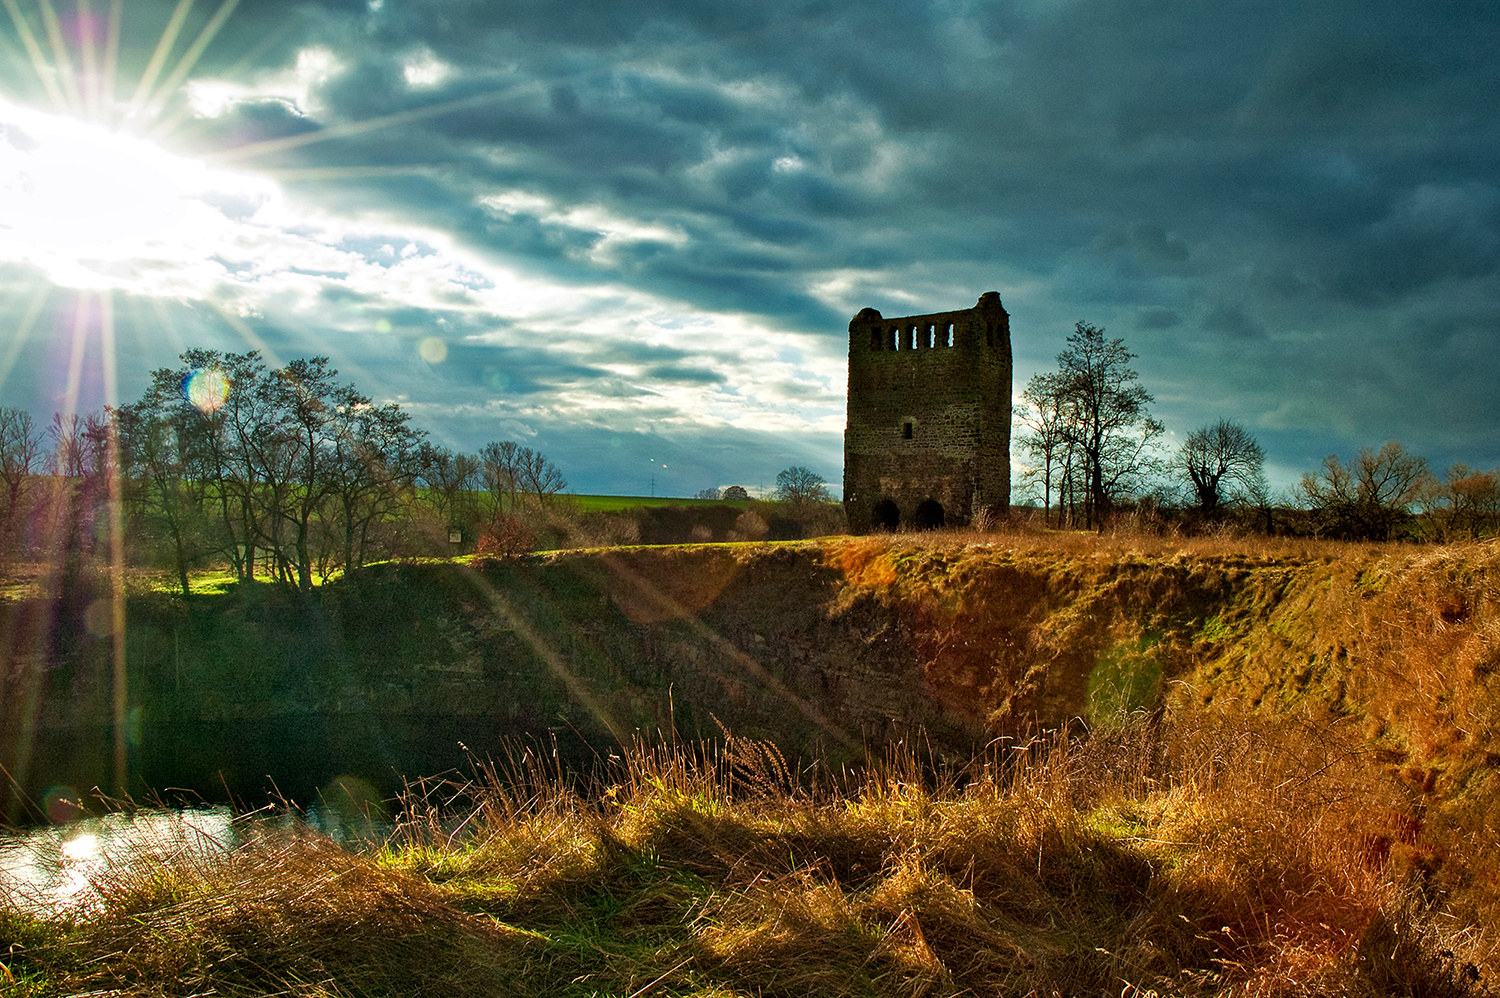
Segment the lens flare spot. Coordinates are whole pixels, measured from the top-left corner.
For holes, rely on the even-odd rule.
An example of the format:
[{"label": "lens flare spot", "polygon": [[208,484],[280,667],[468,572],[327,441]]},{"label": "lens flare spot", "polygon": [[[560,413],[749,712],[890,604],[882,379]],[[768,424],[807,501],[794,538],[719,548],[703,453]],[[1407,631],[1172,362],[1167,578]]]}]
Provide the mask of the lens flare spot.
[{"label": "lens flare spot", "polygon": [[418,345],[418,352],[422,359],[429,364],[440,364],[446,359],[448,352],[448,347],[445,341],[437,337],[425,337]]},{"label": "lens flare spot", "polygon": [[86,608],[84,616],[84,625],[87,632],[93,637],[102,638],[110,636],[113,632],[113,605],[111,599],[100,599],[94,601]]},{"label": "lens flare spot", "polygon": [[79,793],[73,787],[64,785],[54,785],[46,790],[42,797],[42,807],[49,821],[55,824],[61,824],[82,817],[84,813]]},{"label": "lens flare spot", "polygon": [[340,774],[318,791],[320,824],[324,830],[338,838],[368,839],[375,835],[379,827],[390,820],[390,813],[380,793],[369,781],[350,774]]},{"label": "lens flare spot", "polygon": [[202,412],[209,413],[219,410],[228,400],[230,389],[230,382],[227,376],[222,370],[215,368],[194,370],[184,380],[182,388],[183,397],[191,404]]}]

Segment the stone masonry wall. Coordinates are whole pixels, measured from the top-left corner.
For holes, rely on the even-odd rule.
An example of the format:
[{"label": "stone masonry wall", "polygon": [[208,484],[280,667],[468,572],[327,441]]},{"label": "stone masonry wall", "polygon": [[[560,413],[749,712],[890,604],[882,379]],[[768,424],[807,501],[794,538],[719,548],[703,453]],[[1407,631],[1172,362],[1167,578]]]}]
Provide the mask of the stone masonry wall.
[{"label": "stone masonry wall", "polygon": [[856,534],[895,527],[969,523],[982,510],[1005,512],[1009,504],[1009,453],[1012,368],[1009,319],[997,292],[988,292],[970,309],[886,319],[876,309],[864,309],[849,324],[848,418],[845,437],[845,503],[850,530]]}]

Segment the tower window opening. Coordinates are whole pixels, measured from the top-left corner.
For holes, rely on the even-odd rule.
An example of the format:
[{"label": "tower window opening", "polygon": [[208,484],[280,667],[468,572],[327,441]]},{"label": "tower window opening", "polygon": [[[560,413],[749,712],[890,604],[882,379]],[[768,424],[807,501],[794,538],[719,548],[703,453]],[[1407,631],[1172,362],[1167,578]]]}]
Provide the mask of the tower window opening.
[{"label": "tower window opening", "polygon": [[943,331],[942,333],[943,345],[947,347],[952,347],[954,338],[954,326],[953,322],[943,323]]},{"label": "tower window opening", "polygon": [[917,347],[917,328],[914,324],[905,328],[905,338],[907,341],[907,349],[915,350]]},{"label": "tower window opening", "polygon": [[925,345],[929,348],[933,348],[939,345],[937,341],[936,328],[935,324],[926,324],[924,328],[924,335]]},{"label": "tower window opening", "polygon": [[902,430],[902,438],[906,440],[913,440],[914,426],[913,420],[907,420],[903,423]]}]

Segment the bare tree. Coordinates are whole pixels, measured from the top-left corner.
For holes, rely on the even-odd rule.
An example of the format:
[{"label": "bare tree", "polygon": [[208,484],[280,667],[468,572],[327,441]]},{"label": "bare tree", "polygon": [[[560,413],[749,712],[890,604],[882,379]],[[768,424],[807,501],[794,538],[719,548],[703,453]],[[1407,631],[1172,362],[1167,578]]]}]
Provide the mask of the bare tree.
[{"label": "bare tree", "polygon": [[152,516],[179,540],[178,579],[186,587],[186,565],[199,554],[186,544],[182,528],[198,513],[204,548],[221,550],[242,580],[254,578],[258,552],[263,554],[274,577],[305,590],[312,588],[314,568],[324,575],[335,566],[354,567],[365,559],[373,525],[393,516],[408,497],[415,472],[414,457],[422,435],[409,427],[407,415],[395,404],[378,405],[350,384],[339,383],[327,357],[292,360],[280,369],[268,370],[256,353],[230,354],[192,349],[182,354],[183,368],[157,370],[144,398],[115,412],[128,474],[126,493],[141,514]]},{"label": "bare tree", "polygon": [[1442,538],[1461,536],[1476,538],[1492,533],[1500,519],[1500,470],[1480,471],[1457,462],[1448,469],[1443,482],[1435,484],[1425,505]]},{"label": "bare tree", "polygon": [[341,528],[341,565],[346,569],[364,564],[370,545],[373,526],[396,518],[407,505],[418,473],[417,452],[423,433],[410,427],[408,415],[395,404],[379,405],[353,395],[352,388],[345,393],[340,431],[332,437],[331,494],[336,514],[333,518]]},{"label": "bare tree", "polygon": [[566,478],[544,454],[512,441],[488,442],[479,450],[480,477],[493,499],[496,512],[515,512],[522,496],[535,501],[540,506],[545,506],[549,498],[567,488]]},{"label": "bare tree", "polygon": [[35,427],[29,412],[18,408],[0,407],[0,500],[4,505],[0,509],[0,555],[9,550],[25,515],[28,497],[42,469],[42,437]]},{"label": "bare tree", "polygon": [[542,453],[526,448],[521,448],[519,455],[519,479],[526,492],[536,500],[538,504],[544,506],[551,497],[567,488],[566,480],[558,468]]},{"label": "bare tree", "polygon": [[521,446],[514,441],[488,442],[478,452],[480,479],[493,498],[495,510],[503,512],[515,510],[518,495],[522,491]]},{"label": "bare tree", "polygon": [[112,430],[106,416],[96,413],[83,416],[71,414],[55,414],[48,430],[52,446],[49,487],[46,498],[45,543],[51,552],[61,552],[61,585],[65,591],[80,583],[85,564],[96,552],[103,515],[111,498],[111,485],[116,476]]},{"label": "bare tree", "polygon": [[830,501],[831,497],[824,478],[804,466],[792,466],[778,473],[775,498],[796,506],[810,503]]},{"label": "bare tree", "polygon": [[1432,488],[1434,480],[1425,458],[1408,453],[1399,442],[1389,441],[1377,451],[1365,448],[1356,460],[1345,466],[1336,455],[1326,456],[1319,474],[1305,473],[1299,487],[1301,498],[1316,515],[1322,532],[1344,537],[1380,540],[1388,539],[1412,518],[1412,509]]},{"label": "bare tree", "polygon": [[451,526],[472,522],[479,518],[472,494],[481,487],[481,461],[476,455],[453,451],[439,445],[424,442],[418,449],[417,460],[419,481],[426,487],[420,495],[435,508],[439,516]]},{"label": "bare tree", "polygon": [[142,399],[111,411],[119,444],[123,503],[133,522],[148,535],[164,533],[183,595],[191,594],[189,570],[209,545],[203,530],[212,482],[194,474],[196,464],[191,453],[199,415],[181,404],[180,389],[168,378],[156,378]]},{"label": "bare tree", "polygon": [[1044,376],[1038,391],[1053,400],[1062,441],[1080,465],[1084,526],[1102,526],[1111,507],[1121,499],[1140,491],[1157,468],[1153,447],[1165,428],[1146,411],[1154,397],[1138,383],[1138,374],[1128,366],[1133,357],[1120,338],[1105,340],[1103,329],[1080,321],[1068,339],[1066,349],[1058,355],[1059,371]]},{"label": "bare tree", "polygon": [[1022,394],[1023,403],[1015,408],[1015,420],[1024,429],[1016,441],[1022,452],[1035,462],[1023,473],[1023,480],[1038,488],[1045,522],[1050,523],[1053,492],[1058,495],[1058,526],[1062,525],[1068,503],[1069,489],[1076,467],[1076,448],[1066,429],[1072,417],[1071,404],[1062,375],[1056,372],[1033,375]]},{"label": "bare tree", "polygon": [[831,496],[824,478],[804,466],[792,466],[778,473],[776,488],[772,497],[788,505],[791,518],[802,524],[804,529],[819,507],[830,502]]},{"label": "bare tree", "polygon": [[1189,433],[1177,456],[1177,468],[1188,477],[1199,510],[1210,517],[1228,505],[1257,501],[1266,494],[1266,486],[1263,472],[1264,452],[1256,440],[1245,428],[1234,422],[1222,420]]}]

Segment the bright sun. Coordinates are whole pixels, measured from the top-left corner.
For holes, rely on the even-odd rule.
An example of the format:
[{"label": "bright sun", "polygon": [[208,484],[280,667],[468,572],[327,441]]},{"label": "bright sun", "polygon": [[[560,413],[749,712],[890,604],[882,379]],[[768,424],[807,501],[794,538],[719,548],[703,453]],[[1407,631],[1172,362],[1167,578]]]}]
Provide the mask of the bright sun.
[{"label": "bright sun", "polygon": [[218,253],[234,224],[226,211],[242,217],[274,196],[274,185],[264,179],[220,169],[169,152],[142,139],[67,116],[46,113],[0,100],[0,260],[36,266],[55,285],[100,289],[136,285],[150,276],[200,266]]}]

